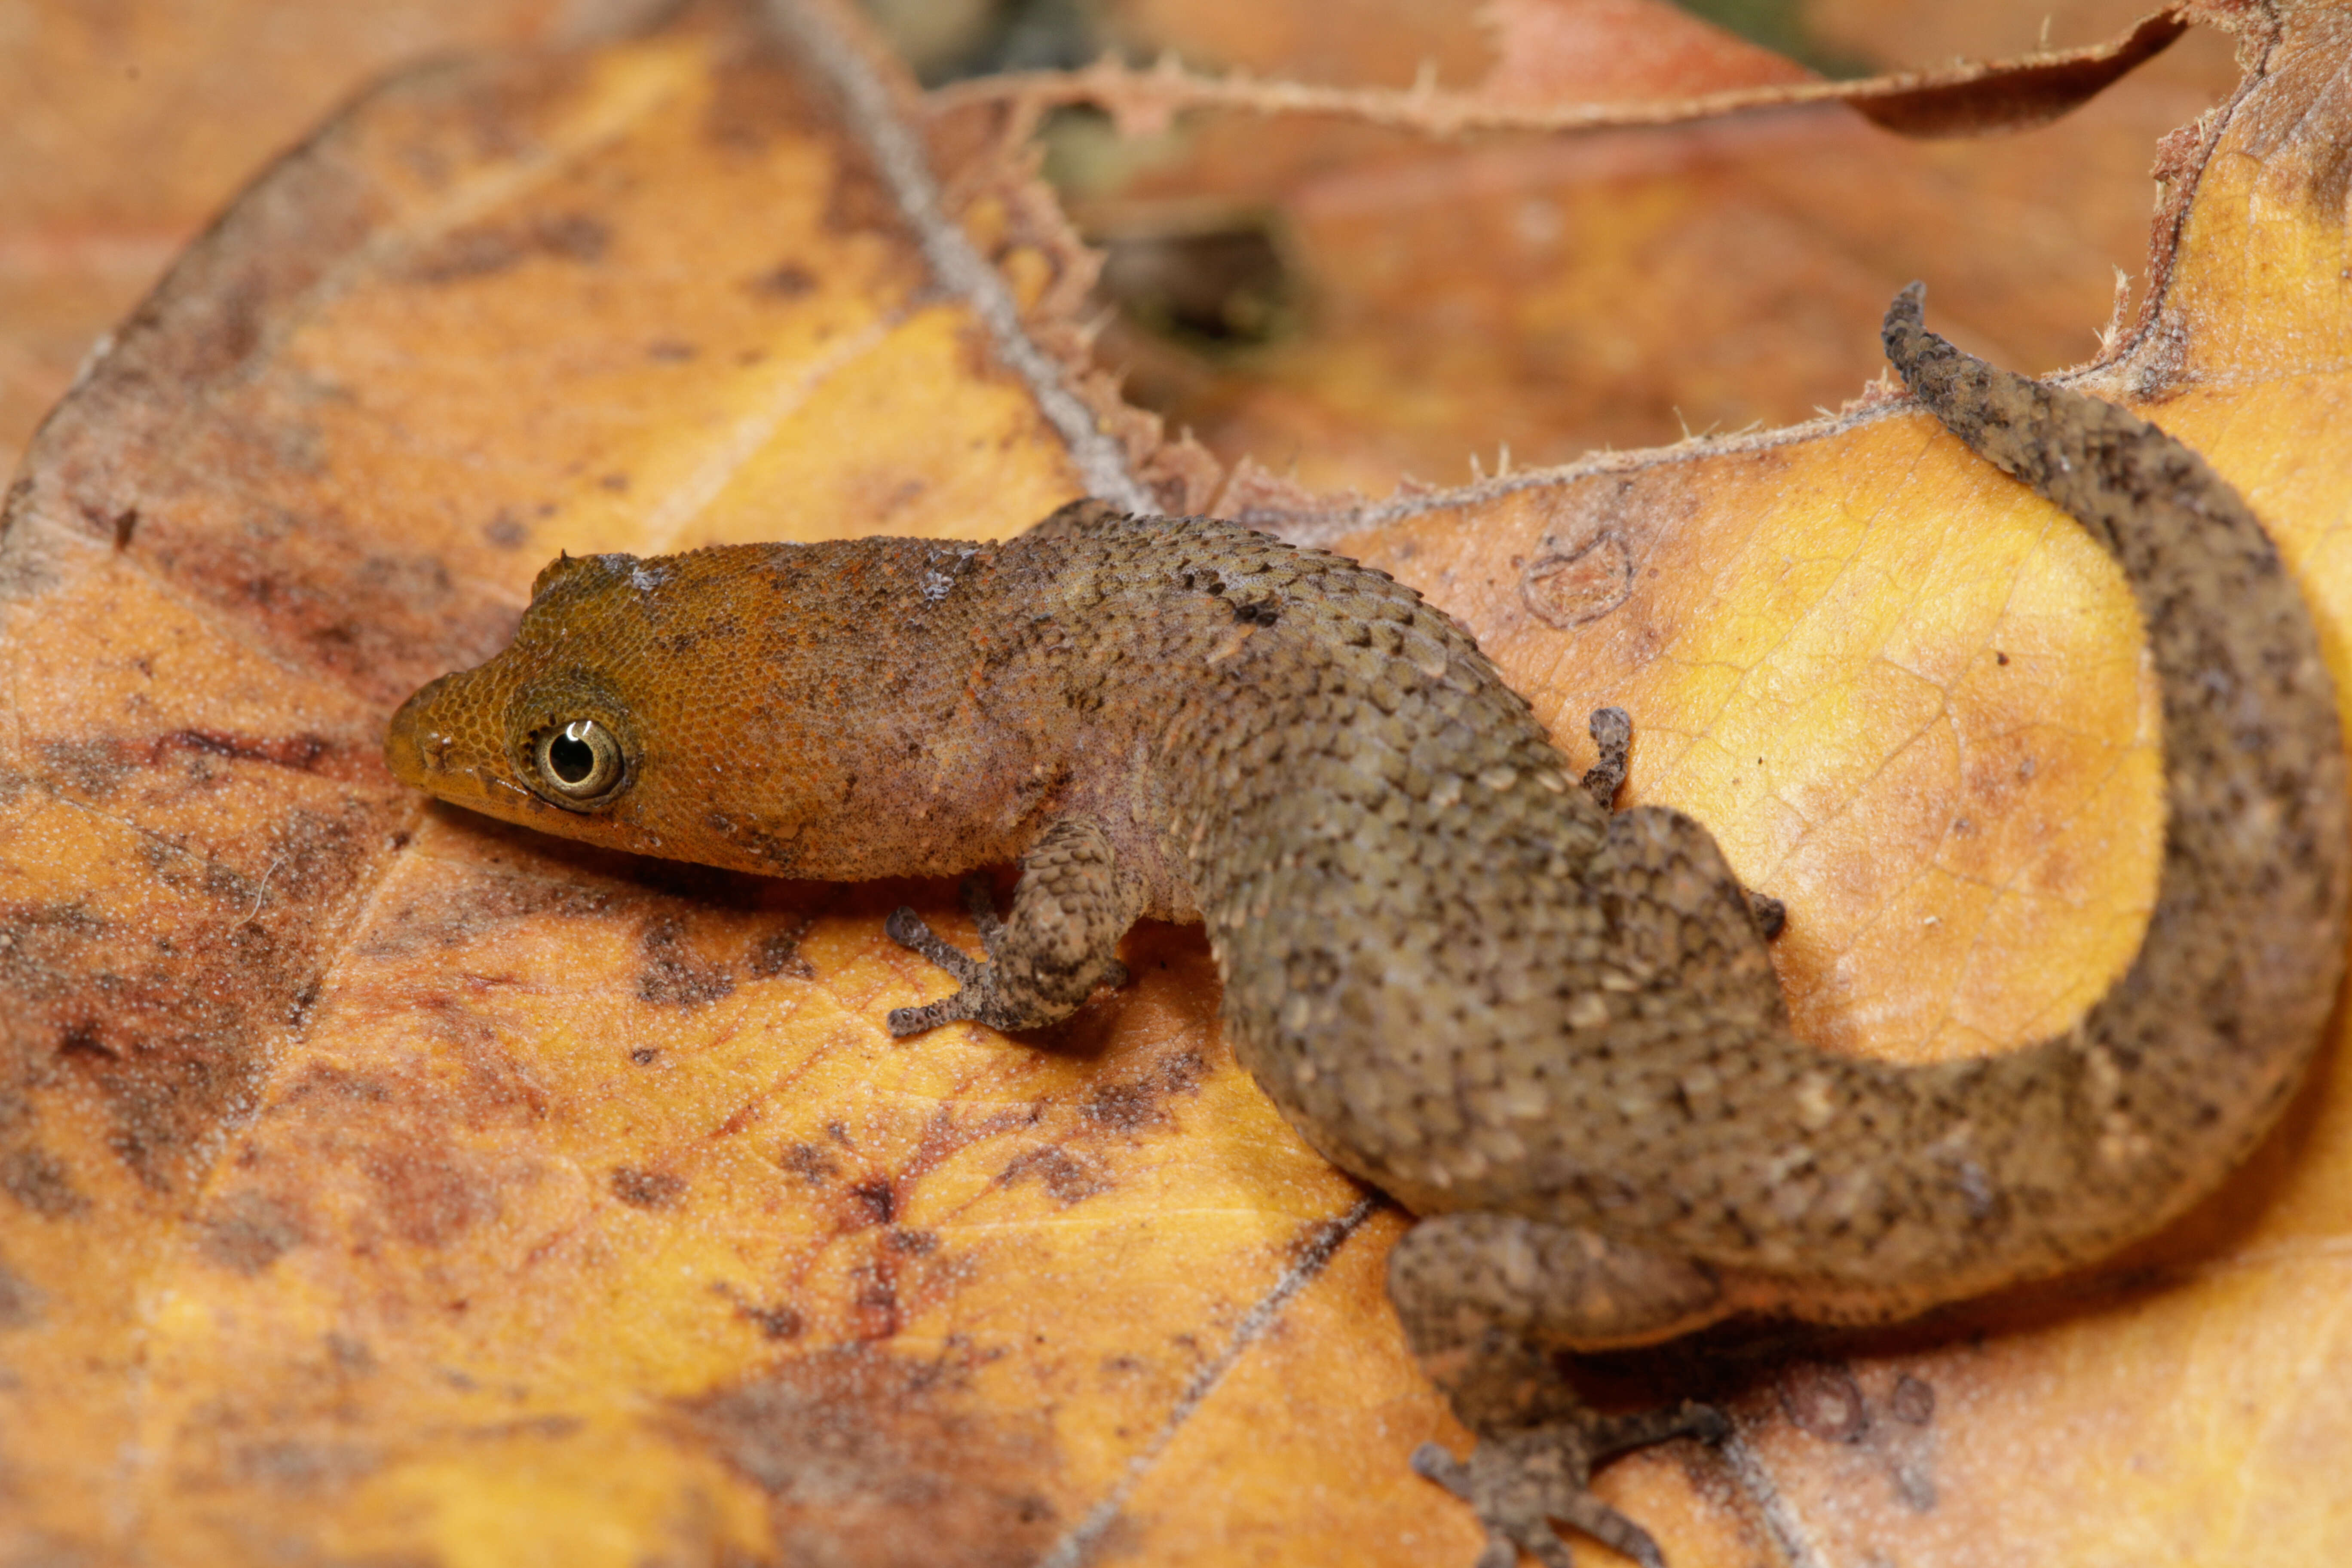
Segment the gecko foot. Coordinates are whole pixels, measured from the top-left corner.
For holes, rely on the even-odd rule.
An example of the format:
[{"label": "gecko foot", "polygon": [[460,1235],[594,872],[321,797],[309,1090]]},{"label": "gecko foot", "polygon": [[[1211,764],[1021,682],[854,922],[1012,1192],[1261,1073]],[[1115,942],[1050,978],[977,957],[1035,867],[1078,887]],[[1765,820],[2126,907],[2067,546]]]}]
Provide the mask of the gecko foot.
[{"label": "gecko foot", "polygon": [[1100,984],[1124,984],[1129,973],[1116,957],[1117,943],[1140,910],[1140,893],[1119,880],[1116,851],[1101,828],[1087,818],[1072,816],[1046,826],[1024,855],[1010,913],[1000,919],[988,876],[975,873],[961,883],[961,901],[986,952],[983,963],[940,939],[908,907],[891,913],[885,929],[894,940],[935,963],[958,984],[955,994],[922,1006],[896,1009],[887,1017],[892,1035],[902,1037],[955,1021],[971,1020],[1003,1034],[1048,1027],[1075,1013]]},{"label": "gecko foot", "polygon": [[1522,1548],[1548,1568],[1570,1568],[1573,1557],[1552,1521],[1564,1521],[1646,1568],[1664,1568],[1664,1557],[1649,1534],[1590,1491],[1592,1466],[1616,1454],[1683,1435],[1719,1443],[1731,1433],[1727,1419],[1711,1406],[1685,1401],[1682,1405],[1622,1415],[1597,1415],[1493,1434],[1482,1439],[1465,1462],[1438,1445],[1423,1444],[1411,1458],[1414,1471],[1444,1487],[1472,1507],[1486,1532],[1486,1542],[1473,1568],[1512,1568]]},{"label": "gecko foot", "polygon": [[[1007,952],[1017,945],[1008,924],[998,917],[987,878],[976,875],[962,882],[961,901],[975,924],[988,959],[980,962],[939,936],[911,908],[902,906],[887,917],[886,931],[892,940],[932,963],[958,983],[956,993],[925,1005],[893,1009],[886,1022],[894,1037],[904,1037],[961,1020],[971,1020],[1006,1033],[1044,1026],[1066,1015],[1076,1004],[1066,998],[1040,997],[1035,984],[1023,984],[1021,963],[1008,962]],[[1129,983],[1129,970],[1113,957],[1100,970],[1097,983],[1116,987]]]}]

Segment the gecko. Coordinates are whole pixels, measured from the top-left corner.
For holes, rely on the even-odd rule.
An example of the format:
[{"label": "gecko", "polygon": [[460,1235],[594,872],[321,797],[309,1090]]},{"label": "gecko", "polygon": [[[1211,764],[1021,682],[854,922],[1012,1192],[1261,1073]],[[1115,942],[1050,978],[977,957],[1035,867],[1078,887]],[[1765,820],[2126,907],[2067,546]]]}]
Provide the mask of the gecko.
[{"label": "gecko", "polygon": [[[451,804],[617,849],[815,880],[962,875],[985,958],[974,959],[901,908],[887,932],[946,973],[952,994],[888,1015],[901,1037],[961,1019],[1008,1032],[1050,1025],[1122,976],[1118,942],[1139,918],[1202,923],[1223,983],[1221,1021],[1235,1056],[1309,1145],[1418,1217],[1389,1258],[1388,1288],[1411,1346],[1476,1440],[1468,1458],[1423,1444],[1411,1465],[1470,1504],[1486,1533],[1480,1568],[1570,1561],[1562,1523],[1659,1568],[1654,1541],[1589,1488],[1602,1459],[1676,1436],[1721,1440],[1727,1419],[1703,1404],[1604,1415],[1577,1396],[1558,1355],[1653,1343],[1744,1312],[1841,1324],[1884,1321],[2092,1262],[2160,1227],[2214,1186],[2273,1121],[2313,1058],[2341,978],[2348,903],[2346,769],[2334,691],[2311,614],[2250,506],[2191,449],[2111,403],[1993,368],[1925,330],[1917,284],[1887,312],[1885,347],[1912,395],[1968,447],[2071,513],[2117,561],[2137,595],[2161,704],[2165,826],[2156,900],[2133,963],[2081,1020],[2048,1040],[1986,1057],[1907,1066],[1825,1051],[1795,1037],[1753,900],[1701,824],[1660,805],[1613,809],[1632,742],[1622,710],[1591,716],[1599,761],[1580,774],[1459,624],[1385,574],[1223,521],[1134,517],[1080,501],[1002,544],[889,538],[561,558],[541,572],[511,645],[482,666],[425,685],[393,717],[385,753],[396,776]],[[1001,920],[975,871],[1012,861],[1020,878]]]}]

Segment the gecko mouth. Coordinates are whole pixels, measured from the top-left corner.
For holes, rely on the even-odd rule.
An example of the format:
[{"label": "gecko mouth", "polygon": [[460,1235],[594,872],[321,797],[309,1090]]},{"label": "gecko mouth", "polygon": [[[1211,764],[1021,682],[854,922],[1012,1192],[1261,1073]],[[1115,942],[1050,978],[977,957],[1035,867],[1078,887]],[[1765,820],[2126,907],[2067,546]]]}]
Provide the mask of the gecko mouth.
[{"label": "gecko mouth", "polygon": [[411,696],[391,718],[386,732],[383,752],[388,768],[399,781],[439,797],[469,804],[488,799],[494,792],[492,780],[465,754],[447,721],[443,699],[463,672],[454,672],[431,680]]},{"label": "gecko mouth", "polygon": [[417,787],[428,787],[427,781],[437,767],[427,768],[423,714],[450,678],[445,674],[418,689],[394,713],[388,724],[383,748],[385,762],[391,772],[404,783]]}]

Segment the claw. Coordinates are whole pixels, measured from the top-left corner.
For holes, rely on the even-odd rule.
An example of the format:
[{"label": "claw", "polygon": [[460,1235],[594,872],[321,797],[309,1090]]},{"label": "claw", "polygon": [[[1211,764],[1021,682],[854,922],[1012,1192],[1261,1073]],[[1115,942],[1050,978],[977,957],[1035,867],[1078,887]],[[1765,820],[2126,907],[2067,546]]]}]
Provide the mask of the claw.
[{"label": "claw", "polygon": [[1409,1459],[1410,1466],[1418,1475],[1443,1487],[1465,1502],[1473,1501],[1468,1475],[1461,1462],[1451,1453],[1433,1441],[1419,1445]]},{"label": "claw", "polygon": [[1683,1410],[1688,1423],[1685,1429],[1688,1435],[1711,1446],[1720,1446],[1733,1436],[1734,1429],[1728,1419],[1716,1406],[1685,1401]]}]

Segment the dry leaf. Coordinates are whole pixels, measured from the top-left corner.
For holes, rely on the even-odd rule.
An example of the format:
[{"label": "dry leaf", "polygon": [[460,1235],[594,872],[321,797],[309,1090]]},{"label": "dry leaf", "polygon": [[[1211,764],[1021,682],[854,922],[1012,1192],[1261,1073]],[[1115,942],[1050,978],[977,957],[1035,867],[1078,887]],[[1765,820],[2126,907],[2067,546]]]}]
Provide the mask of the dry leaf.
[{"label": "dry leaf", "polygon": [[[1001,535],[1087,487],[1201,505],[1218,475],[1076,369],[1088,266],[982,116],[936,118],[929,162],[961,231],[923,223],[916,105],[835,9],[782,5],[599,48],[445,67],[378,91],[265,178],[186,258],[39,437],[0,536],[7,722],[0,731],[0,1562],[1327,1562],[1468,1563],[1477,1538],[1465,1511],[1403,1466],[1418,1441],[1465,1442],[1404,1353],[1380,1281],[1402,1220],[1308,1153],[1223,1052],[1198,933],[1147,927],[1127,949],[1138,983],[1041,1041],[961,1028],[894,1043],[881,1016],[940,986],[878,924],[906,895],[969,942],[940,888],[779,884],[597,855],[416,803],[376,760],[383,715],[414,683],[496,647],[551,552],[852,532]],[[1911,1058],[1975,1051],[2061,1026],[2129,956],[2155,867],[2154,710],[2124,588],[2081,533],[1901,409],[1874,405],[1811,426],[1370,505],[1238,477],[1229,504],[1297,537],[1338,538],[1460,614],[1571,744],[1591,705],[1623,700],[1638,715],[1635,793],[1692,808],[1795,917],[1776,957],[1812,1038]],[[1712,1384],[1740,1420],[1735,1446],[1629,1459],[1605,1483],[1675,1563],[2336,1561],[2346,1541],[2341,1164],[2352,1156],[2339,1072],[2248,1171],[2107,1297],[2000,1302],[1901,1339],[1782,1348],[1731,1338],[1618,1365],[1628,1395]],[[2148,411],[2243,487],[2334,626],[2352,587],[2331,541],[2340,479],[2341,25],[2315,6],[2256,30],[2247,93],[2168,152],[2173,202],[2147,315],[2085,384]]]},{"label": "dry leaf", "polygon": [[37,419],[62,395],[94,341],[125,313],[260,162],[289,144],[366,75],[436,52],[528,44],[573,27],[622,0],[554,7],[541,0],[405,0],[399,6],[289,5],[278,0],[213,0],[193,6],[133,0],[130,3],[19,6],[0,31],[0,98],[10,109],[0,127],[0,467],[13,468]]}]

